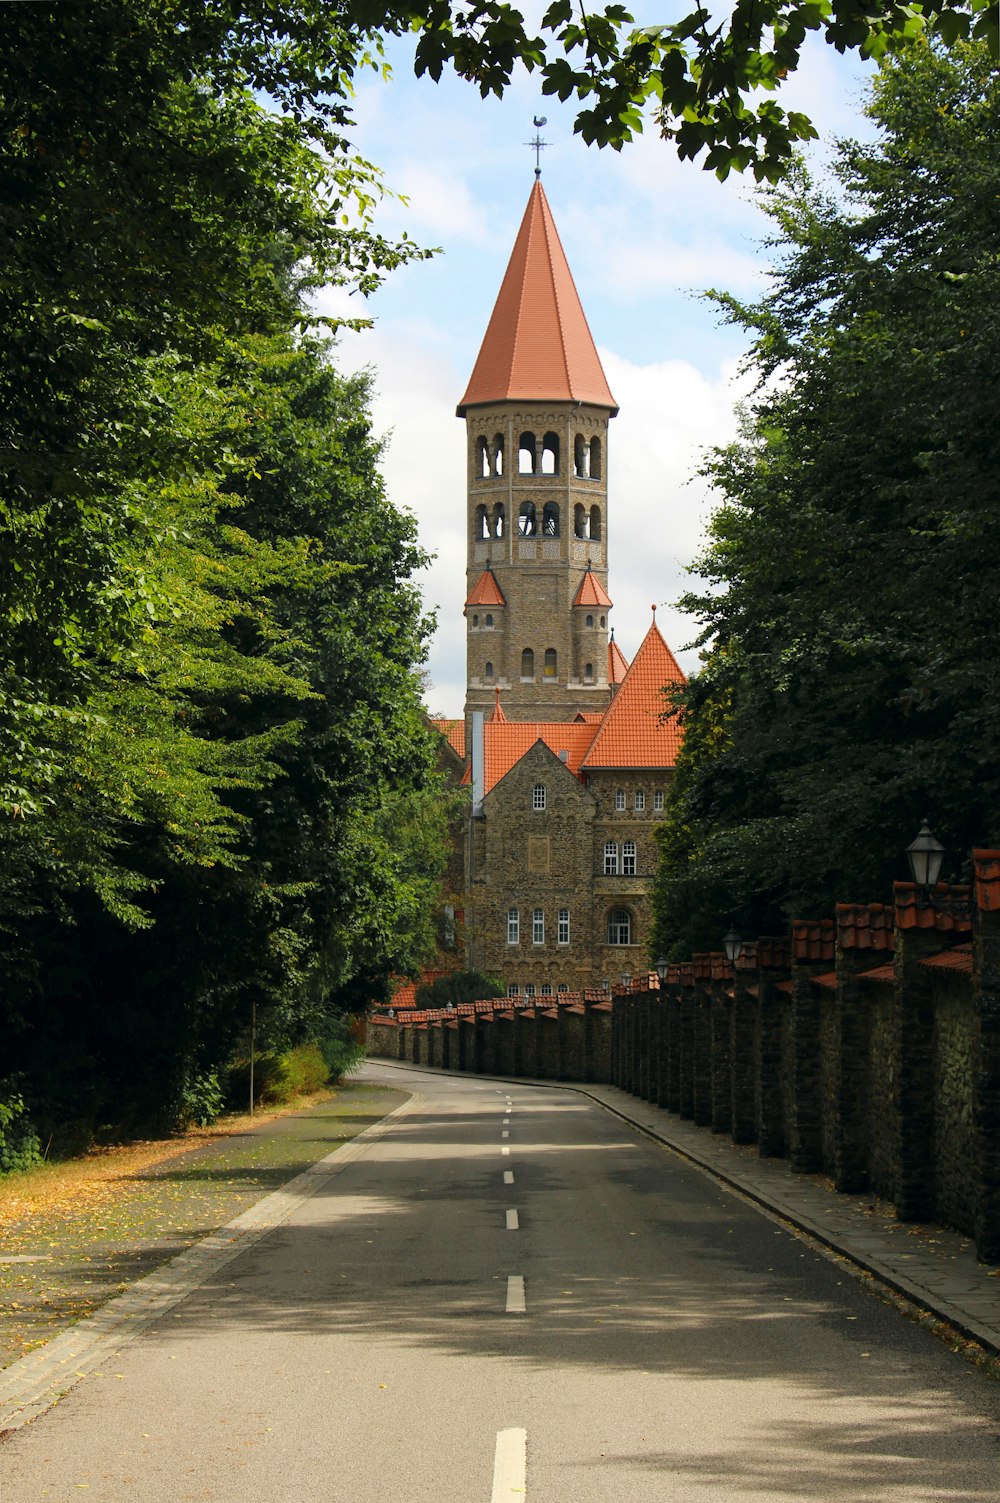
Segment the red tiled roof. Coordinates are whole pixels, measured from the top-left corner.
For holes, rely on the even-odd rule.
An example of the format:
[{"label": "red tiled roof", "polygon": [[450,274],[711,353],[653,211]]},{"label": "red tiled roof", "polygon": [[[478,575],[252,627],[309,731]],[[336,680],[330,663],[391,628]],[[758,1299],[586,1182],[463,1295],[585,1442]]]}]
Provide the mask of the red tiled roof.
[{"label": "red tiled roof", "polygon": [[574,722],[596,725],[604,718],[604,711],[599,711],[585,712],[579,711],[574,718]]},{"label": "red tiled roof", "polygon": [[582,308],[542,185],[536,179],[469,384],[457,411],[463,417],[468,406],[493,402],[533,400],[588,402],[617,412]]},{"label": "red tiled roof", "polygon": [[506,602],[497,580],[491,568],[487,568],[482,574],[477,581],[465,602],[466,606],[483,605],[505,606]]},{"label": "red tiled roof", "polygon": [[973,854],[976,901],[978,907],[984,911],[994,911],[1000,908],[1000,850],[974,849]]},{"label": "red tiled roof", "polygon": [[463,719],[458,720],[444,719],[431,719],[430,724],[442,734],[459,757],[464,760],[465,756],[465,723]]},{"label": "red tiled roof", "polygon": [[619,647],[612,634],[608,646],[608,682],[612,685],[621,685],[627,673],[629,665],[626,657]]},{"label": "red tiled roof", "polygon": [[759,966],[764,969],[782,969],[790,963],[791,950],[789,938],[783,937],[760,937],[757,942],[757,954]]},{"label": "red tiled roof", "polygon": [[967,973],[971,973],[973,968],[973,947],[971,942],[960,944],[923,959],[920,964],[929,968],[953,970]]},{"label": "red tiled roof", "polygon": [[575,774],[579,772],[584,758],[594,738],[596,727],[576,722],[510,722],[505,719],[499,722],[493,719],[484,726],[485,764],[484,794],[489,792],[539,740],[557,755],[564,750],[568,753],[565,765]]},{"label": "red tiled roof", "polygon": [[836,989],[837,983],[837,973],[835,970],[815,975],[810,978],[813,985],[819,986],[829,989]]},{"label": "red tiled roof", "polygon": [[495,704],[490,719],[490,723],[507,723],[507,718],[500,701],[500,688],[498,684],[495,688]]},{"label": "red tiled roof", "polygon": [[589,566],[584,575],[573,602],[574,606],[594,606],[610,608],[614,605],[597,576]]},{"label": "red tiled roof", "polygon": [[887,963],[869,970],[859,973],[859,979],[866,982],[890,982],[894,980],[895,972],[893,963]]},{"label": "red tiled roof", "polygon": [[917,929],[944,932],[969,932],[972,926],[969,908],[969,886],[956,886],[940,883],[930,892],[929,902],[912,882],[895,882],[893,886],[896,924],[901,929]]},{"label": "red tiled roof", "polygon": [[894,951],[895,945],[893,907],[879,903],[866,904],[838,903],[836,907],[837,943],[845,949],[869,949]]},{"label": "red tiled roof", "polygon": [[683,736],[676,718],[662,719],[665,703],[662,690],[669,683],[685,683],[685,678],[657,627],[654,620],[607,711],[584,761],[584,770],[595,768],[667,768],[675,765]]},{"label": "red tiled roof", "polygon": [[836,943],[833,920],[813,922],[799,920],[792,923],[792,949],[794,960],[801,962],[830,961],[834,959]]}]

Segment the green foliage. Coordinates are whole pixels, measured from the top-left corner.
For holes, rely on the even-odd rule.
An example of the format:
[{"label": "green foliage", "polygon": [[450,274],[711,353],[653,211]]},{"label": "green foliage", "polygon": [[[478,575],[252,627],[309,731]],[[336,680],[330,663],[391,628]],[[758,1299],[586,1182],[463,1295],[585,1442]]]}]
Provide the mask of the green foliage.
[{"label": "green foliage", "polygon": [[185,1084],[180,1102],[179,1125],[183,1127],[191,1125],[206,1126],[215,1121],[221,1113],[225,1104],[225,1096],[217,1071],[210,1071],[191,1076]]},{"label": "green foliage", "polygon": [[497,979],[472,970],[462,970],[438,977],[434,981],[420,985],[416,991],[416,1005],[422,1009],[445,1008],[449,1003],[453,1005],[503,996],[503,987]]},{"label": "green foliage", "polygon": [[365,1058],[365,1049],[352,1032],[349,1015],[334,1013],[327,1019],[324,1029],[317,1042],[326,1066],[328,1079],[335,1083],[345,1076],[360,1068]]},{"label": "green foliage", "polygon": [[8,1085],[0,1087],[0,1174],[20,1172],[30,1169],[42,1161],[40,1141],[27,1115],[27,1110],[23,1097]]},{"label": "green foliage", "polygon": [[1000,262],[996,256],[1000,183],[1000,77],[984,45],[960,45],[950,51],[923,46],[885,66],[868,107],[882,134],[877,145],[843,144],[837,170],[843,203],[819,192],[804,176],[769,198],[785,258],[773,293],[753,308],[723,298],[729,316],[755,332],[760,386],[736,443],[711,455],[706,472],[723,496],[699,570],[705,585],[686,600],[703,623],[708,660],[683,697],[687,738],[662,839],[657,946],[717,945],[732,916],[747,934],[827,910],[832,901],[883,896],[892,878],[907,875],[903,852],[925,815],[952,854],[945,874],[957,878],[969,847],[1000,841],[1000,674],[993,648],[1000,503]]}]

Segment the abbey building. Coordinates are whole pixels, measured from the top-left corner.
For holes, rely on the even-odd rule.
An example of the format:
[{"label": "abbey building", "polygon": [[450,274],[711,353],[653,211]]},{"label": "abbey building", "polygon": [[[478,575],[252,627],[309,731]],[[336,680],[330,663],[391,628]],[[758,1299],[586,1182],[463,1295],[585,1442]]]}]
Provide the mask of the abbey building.
[{"label": "abbey building", "polygon": [[465,961],[469,967],[501,978],[509,994],[541,997],[598,986],[647,969],[656,822],[661,818],[680,740],[676,722],[663,720],[663,687],[684,677],[654,621],[630,664],[614,639],[608,569],[613,527],[609,511],[610,425],[617,412],[540,182],[536,179],[469,385],[457,409],[467,429],[467,690],[464,722],[435,722],[465,766],[471,799],[465,846]]}]

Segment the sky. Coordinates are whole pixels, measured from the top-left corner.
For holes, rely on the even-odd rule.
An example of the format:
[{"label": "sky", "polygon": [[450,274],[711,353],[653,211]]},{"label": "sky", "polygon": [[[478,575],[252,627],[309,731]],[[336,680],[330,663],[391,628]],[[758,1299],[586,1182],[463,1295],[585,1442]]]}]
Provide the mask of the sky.
[{"label": "sky", "polygon": [[[437,626],[429,653],[427,703],[430,713],[459,718],[464,708],[466,519],[465,425],[455,414],[482,340],[534,179],[533,116],[545,116],[542,180],[611,390],[621,407],[608,436],[609,589],[616,640],[631,659],[658,605],[657,622],[686,672],[697,667],[696,623],[675,607],[703,541],[713,498],[697,473],[701,453],[735,433],[737,405],[751,384],[740,368],[747,341],[702,294],[709,287],[752,298],[767,286],[769,222],[756,205],[752,180],[733,176],[723,184],[692,161],[683,163],[652,129],[619,153],[587,147],[572,132],[573,105],[542,98],[537,82],[526,74],[516,79],[502,101],[481,99],[473,87],[451,76],[438,83],[413,78],[411,45],[405,38],[391,48],[392,79],[367,74],[357,85],[355,145],[382,169],[388,187],[408,201],[383,203],[377,221],[384,234],[405,232],[440,255],[396,271],[368,301],[332,288],[319,299],[320,312],[373,318],[372,330],[339,334],[338,364],[345,372],[370,367],[374,378],[373,425],[386,444],[383,468],[391,500],[416,515],[421,544],[434,558],[419,580],[427,610],[436,612]],[[806,108],[822,136],[811,157],[819,171],[834,138],[868,133],[860,113],[867,67],[816,41],[780,99],[789,108]]]}]

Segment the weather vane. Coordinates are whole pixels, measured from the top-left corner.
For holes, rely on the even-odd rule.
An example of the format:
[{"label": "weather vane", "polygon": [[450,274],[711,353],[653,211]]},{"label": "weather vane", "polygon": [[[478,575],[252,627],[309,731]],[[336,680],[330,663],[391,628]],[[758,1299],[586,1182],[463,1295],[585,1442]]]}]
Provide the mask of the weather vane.
[{"label": "weather vane", "polygon": [[536,154],[535,176],[538,180],[541,176],[540,157],[540,151],[550,144],[541,139],[540,130],[547,122],[546,117],[533,117],[533,124],[536,130],[535,138],[530,142],[525,144],[534,149]]}]

